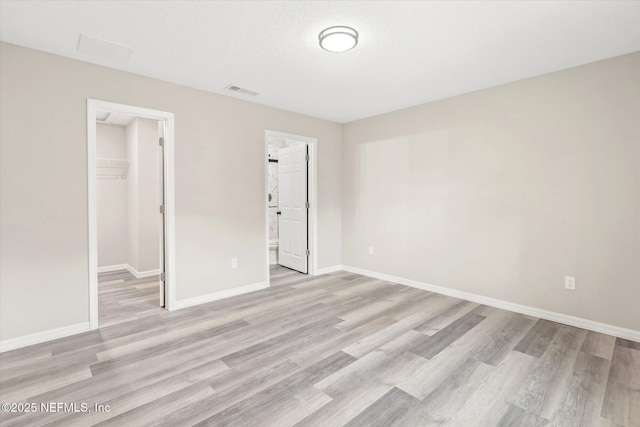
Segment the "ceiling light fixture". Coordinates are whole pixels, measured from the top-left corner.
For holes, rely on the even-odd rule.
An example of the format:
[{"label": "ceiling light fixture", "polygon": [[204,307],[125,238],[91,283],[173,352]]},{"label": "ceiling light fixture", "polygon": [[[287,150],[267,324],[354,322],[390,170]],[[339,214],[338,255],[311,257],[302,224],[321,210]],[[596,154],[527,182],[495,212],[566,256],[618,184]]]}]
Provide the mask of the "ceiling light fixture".
[{"label": "ceiling light fixture", "polygon": [[355,29],[344,26],[334,26],[324,29],[319,35],[319,44],[324,49],[331,52],[343,52],[352,49],[357,45],[359,34]]}]

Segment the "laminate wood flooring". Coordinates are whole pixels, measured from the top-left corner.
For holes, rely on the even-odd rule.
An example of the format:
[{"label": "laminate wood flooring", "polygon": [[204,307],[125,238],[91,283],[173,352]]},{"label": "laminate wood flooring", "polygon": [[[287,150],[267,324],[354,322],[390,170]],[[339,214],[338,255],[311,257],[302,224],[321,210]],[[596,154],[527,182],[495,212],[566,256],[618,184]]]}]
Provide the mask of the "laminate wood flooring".
[{"label": "laminate wood flooring", "polygon": [[[437,426],[640,426],[640,344],[630,341],[345,272],[313,277],[275,266],[268,289],[171,312],[132,304],[126,318],[105,314],[110,325],[90,332],[0,354],[0,402],[47,402],[77,404],[78,413],[61,410],[54,412],[0,413],[2,426],[46,425],[77,426],[103,425],[126,426],[160,425],[173,426]],[[113,282],[100,291],[115,305],[117,293]],[[95,411],[95,404],[108,405],[110,411]],[[121,280],[114,275],[102,283]],[[91,412],[81,412],[83,402]]]},{"label": "laminate wood flooring", "polygon": [[159,314],[165,311],[160,305],[159,290],[159,276],[137,279],[127,270],[98,274],[98,302],[99,328]]}]

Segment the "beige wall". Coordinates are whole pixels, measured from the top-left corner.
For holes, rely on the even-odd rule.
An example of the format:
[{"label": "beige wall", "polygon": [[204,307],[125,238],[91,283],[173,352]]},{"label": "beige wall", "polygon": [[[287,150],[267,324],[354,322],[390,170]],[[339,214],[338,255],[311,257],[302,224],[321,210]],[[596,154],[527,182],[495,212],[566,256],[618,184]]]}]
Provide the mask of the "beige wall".
[{"label": "beige wall", "polygon": [[[575,316],[640,331],[640,52],[343,125],[343,264]],[[564,289],[564,276],[576,276],[578,289],[574,292]],[[374,255],[368,255],[368,246],[374,246]]]},{"label": "beige wall", "polygon": [[[127,214],[127,179],[120,179],[107,178],[96,180],[98,251],[98,267],[127,264],[127,229],[128,225]],[[98,158],[119,159],[126,159],[126,136],[124,127],[104,124],[96,124],[96,153]]]},{"label": "beige wall", "polygon": [[[264,131],[268,129],[318,138],[318,256],[320,268],[341,264],[341,199],[341,127],[337,124],[309,117],[3,43],[0,56],[0,199],[1,203],[0,228],[0,339],[4,340],[88,321],[87,187],[86,144],[86,99],[91,98],[173,112],[175,116],[176,292],[178,300],[265,281],[266,264],[264,200],[265,152]],[[235,257],[240,262],[237,269],[230,269],[230,260]]]},{"label": "beige wall", "polygon": [[127,264],[137,270],[139,263],[139,165],[138,130],[138,120],[133,120],[126,128],[126,143],[127,159],[129,163],[129,170],[127,182]]},{"label": "beige wall", "polygon": [[159,151],[158,138],[158,122],[150,119],[134,118],[126,128],[127,136],[127,154],[130,165],[130,173],[128,179],[128,264],[139,273],[145,273],[160,270],[160,258],[159,260],[161,216],[159,212],[159,190],[160,174],[158,160]]},{"label": "beige wall", "polygon": [[134,218],[130,218],[131,221],[137,221],[136,232],[136,265],[131,264],[139,273],[160,270],[160,238],[161,216],[159,212],[159,184],[160,180],[159,159],[160,147],[158,143],[158,122],[153,120],[137,118],[128,126],[135,124],[137,155],[137,211]]}]

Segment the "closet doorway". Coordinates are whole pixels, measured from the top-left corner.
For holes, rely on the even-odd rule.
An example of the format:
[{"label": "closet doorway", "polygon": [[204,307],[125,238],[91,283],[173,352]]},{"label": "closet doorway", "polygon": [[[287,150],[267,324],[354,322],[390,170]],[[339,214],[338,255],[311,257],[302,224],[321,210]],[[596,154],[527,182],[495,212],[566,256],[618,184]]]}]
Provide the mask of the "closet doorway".
[{"label": "closet doorway", "polygon": [[172,183],[173,125],[173,114],[154,110],[88,99],[87,107],[88,145],[89,219],[89,308],[91,329],[112,325],[151,316],[171,307],[173,300],[173,187]]}]

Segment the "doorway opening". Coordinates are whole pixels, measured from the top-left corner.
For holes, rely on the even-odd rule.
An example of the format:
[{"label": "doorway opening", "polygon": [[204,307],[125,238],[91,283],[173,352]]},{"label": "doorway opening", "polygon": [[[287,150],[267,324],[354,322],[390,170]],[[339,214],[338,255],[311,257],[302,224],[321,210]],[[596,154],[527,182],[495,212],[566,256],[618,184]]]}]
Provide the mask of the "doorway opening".
[{"label": "doorway opening", "polygon": [[174,301],[173,186],[173,114],[165,112],[89,99],[87,103],[88,151],[89,241],[89,312],[91,329],[102,327],[153,315],[165,309],[171,309]]},{"label": "doorway opening", "polygon": [[317,194],[316,187],[317,179],[316,146],[317,140],[313,138],[266,130],[265,135],[265,154],[266,162],[265,185],[266,224],[267,282],[270,286],[272,278],[290,273],[314,275],[317,268]]}]

